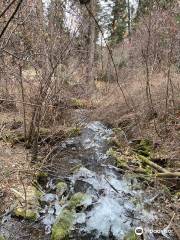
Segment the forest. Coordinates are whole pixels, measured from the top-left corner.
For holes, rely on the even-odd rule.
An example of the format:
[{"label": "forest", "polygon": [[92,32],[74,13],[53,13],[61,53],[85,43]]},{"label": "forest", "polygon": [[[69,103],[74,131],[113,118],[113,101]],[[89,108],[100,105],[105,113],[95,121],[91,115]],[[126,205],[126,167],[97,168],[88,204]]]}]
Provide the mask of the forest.
[{"label": "forest", "polygon": [[0,240],[169,240],[180,240],[180,62],[180,0],[0,0]]}]

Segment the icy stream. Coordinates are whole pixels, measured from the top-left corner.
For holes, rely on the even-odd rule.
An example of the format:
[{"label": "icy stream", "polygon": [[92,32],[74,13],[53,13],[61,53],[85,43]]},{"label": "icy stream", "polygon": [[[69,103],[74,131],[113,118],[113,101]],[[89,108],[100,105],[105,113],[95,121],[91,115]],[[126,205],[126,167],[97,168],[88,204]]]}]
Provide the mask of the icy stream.
[{"label": "icy stream", "polygon": [[[155,219],[155,215],[153,211],[148,209],[145,203],[148,197],[144,192],[136,179],[126,178],[121,174],[119,172],[117,168],[109,164],[109,159],[106,153],[108,149],[108,141],[112,134],[112,131],[99,122],[92,122],[83,129],[80,137],[68,140],[62,144],[71,146],[74,148],[80,145],[79,163],[83,163],[83,166],[74,172],[74,174],[69,176],[68,180],[70,184],[70,195],[80,191],[87,194],[90,196],[89,207],[82,212],[76,214],[76,219],[74,223],[74,229],[71,235],[71,239],[123,239],[129,232],[137,227],[149,227],[151,222]],[[55,220],[54,213],[51,209],[42,222],[46,224],[46,229],[50,230],[51,226]],[[54,209],[57,208],[57,199],[54,199]],[[147,239],[153,239],[153,236],[147,235]],[[58,214],[63,208],[57,210]]]},{"label": "icy stream", "polygon": [[[49,179],[46,188],[45,193],[41,198],[42,207],[39,213],[39,217],[33,228],[36,233],[39,228],[39,223],[45,229],[45,233],[42,237],[38,237],[31,231],[32,225],[28,225],[26,232],[24,233],[25,221],[18,222],[12,219],[12,221],[1,228],[1,232],[7,235],[12,232],[13,237],[7,239],[50,239],[52,227],[58,217],[67,206],[69,200],[74,194],[79,192],[87,194],[88,198],[84,201],[81,209],[76,209],[75,216],[69,239],[78,240],[106,240],[110,239],[118,240],[131,239],[126,237],[132,230],[134,234],[135,228],[140,227],[147,229],[152,227],[151,224],[156,218],[155,214],[148,203],[152,196],[143,190],[141,183],[134,178],[125,176],[113,165],[111,160],[107,154],[109,147],[109,140],[113,132],[100,122],[91,122],[82,130],[81,135],[67,140],[60,144],[59,148],[60,155],[56,155],[56,163],[52,161],[58,173],[58,165],[64,169],[76,167],[74,171],[65,175],[64,170],[59,172],[59,177],[67,182],[67,189],[60,198],[55,189],[57,177]],[[144,235],[146,240],[150,240],[157,239],[151,234],[145,232]],[[31,238],[24,238],[25,234]],[[23,234],[21,235],[21,230]]]}]

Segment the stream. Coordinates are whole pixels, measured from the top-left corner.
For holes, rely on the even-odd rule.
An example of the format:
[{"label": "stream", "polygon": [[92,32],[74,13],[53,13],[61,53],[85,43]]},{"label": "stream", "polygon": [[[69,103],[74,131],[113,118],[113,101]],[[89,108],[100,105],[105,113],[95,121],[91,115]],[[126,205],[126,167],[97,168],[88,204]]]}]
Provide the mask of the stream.
[{"label": "stream", "polygon": [[[57,153],[51,158],[52,172],[54,171],[54,177],[49,178],[45,188],[45,192],[41,199],[43,204],[39,213],[39,217],[35,223],[30,223],[26,220],[19,220],[8,215],[0,228],[0,232],[8,239],[43,239],[57,239],[50,236],[53,226],[57,221],[57,219],[66,208],[70,209],[69,199],[77,193],[83,193],[85,197],[82,202],[73,209],[73,223],[71,223],[71,231],[69,232],[68,239],[81,240],[106,240],[111,239],[118,240],[125,239],[129,240],[134,239],[130,234],[134,236],[134,231],[144,231],[144,239],[150,240],[157,239],[149,229],[153,229],[153,222],[157,220],[157,213],[151,208],[151,204],[157,192],[147,191],[139,181],[131,175],[127,176],[121,172],[113,164],[113,160],[108,156],[107,151],[110,147],[109,141],[113,132],[100,122],[95,121],[87,124],[82,130],[80,136],[68,139],[59,144]],[[57,178],[63,179],[67,186],[60,198],[56,191]],[[58,238],[62,240],[68,238]]]}]

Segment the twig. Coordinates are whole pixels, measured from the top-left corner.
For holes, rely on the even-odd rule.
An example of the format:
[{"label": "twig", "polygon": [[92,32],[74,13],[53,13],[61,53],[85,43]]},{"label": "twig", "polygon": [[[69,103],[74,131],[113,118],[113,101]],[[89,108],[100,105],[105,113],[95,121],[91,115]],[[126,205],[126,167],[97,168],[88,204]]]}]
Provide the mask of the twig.
[{"label": "twig", "polygon": [[108,181],[106,177],[105,178],[105,179],[112,189],[117,193],[119,193],[119,191]]},{"label": "twig", "polygon": [[12,20],[16,14],[20,7],[23,1],[24,0],[19,0],[19,1],[14,11],[7,22],[5,26],[1,32],[0,35],[0,39],[1,39],[9,25]]},{"label": "twig", "polygon": [[171,219],[168,225],[166,225],[168,226],[164,228],[163,231],[166,232],[167,232],[167,231],[170,227],[175,216],[175,212],[174,212],[172,217],[171,218]]},{"label": "twig", "polygon": [[1,12],[0,17],[1,18],[8,10],[16,1],[17,0],[12,0],[6,8]]},{"label": "twig", "polygon": [[48,160],[52,153],[53,154],[58,148],[58,146],[55,146],[55,147],[50,150],[50,151],[43,160],[42,163],[42,165]]}]

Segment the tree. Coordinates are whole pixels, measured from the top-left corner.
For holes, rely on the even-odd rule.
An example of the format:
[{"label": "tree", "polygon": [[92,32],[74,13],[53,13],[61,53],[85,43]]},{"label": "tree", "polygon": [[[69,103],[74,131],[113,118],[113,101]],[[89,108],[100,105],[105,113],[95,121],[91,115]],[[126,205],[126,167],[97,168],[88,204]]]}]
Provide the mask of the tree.
[{"label": "tree", "polygon": [[130,0],[113,0],[112,14],[112,21],[110,21],[109,26],[110,37],[109,37],[111,44],[116,44],[122,41],[126,36],[130,37],[131,33],[131,27],[133,18],[134,10],[133,6]]},{"label": "tree", "polygon": [[176,2],[178,1],[176,0],[139,0],[138,2],[138,6],[137,10],[136,17],[135,19],[137,20],[142,16],[149,13],[149,11],[153,9],[153,7],[158,6],[161,8],[166,9],[170,8],[170,6],[171,6]]},{"label": "tree", "polygon": [[[93,16],[96,17],[96,0],[91,0],[89,4],[90,13],[89,20],[89,34],[88,39],[89,37],[88,52],[88,60],[87,75],[87,79],[90,89],[90,91],[94,89],[95,89],[95,63],[95,53],[97,37],[96,34],[96,24],[94,19]],[[91,14],[92,12],[92,16]]]}]

